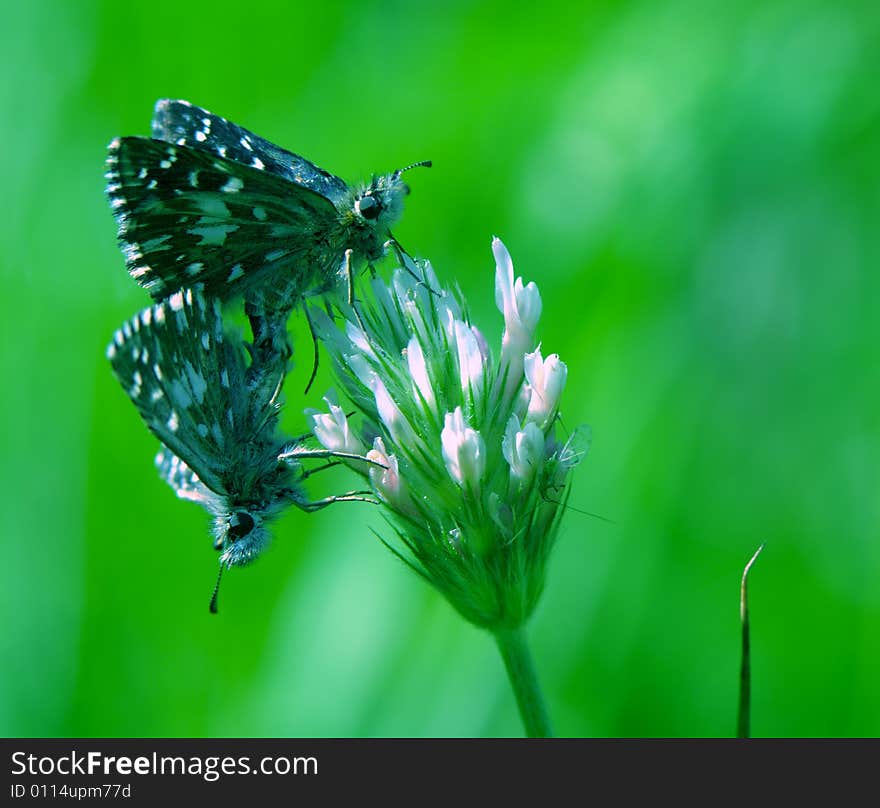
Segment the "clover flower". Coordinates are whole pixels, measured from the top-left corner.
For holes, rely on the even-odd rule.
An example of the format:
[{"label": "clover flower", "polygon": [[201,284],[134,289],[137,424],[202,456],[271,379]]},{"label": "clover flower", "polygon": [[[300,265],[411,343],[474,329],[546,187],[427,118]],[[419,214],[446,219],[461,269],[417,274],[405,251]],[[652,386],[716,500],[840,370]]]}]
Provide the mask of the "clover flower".
[{"label": "clover flower", "polygon": [[334,399],[328,399],[329,413],[310,412],[315,436],[327,449],[357,452],[362,446],[372,446],[366,456],[375,464],[351,463],[390,511],[401,546],[391,549],[438,589],[466,619],[495,633],[518,630],[531,613],[543,588],[546,562],[556,536],[571,470],[581,458],[575,447],[580,431],[563,443],[557,438],[559,403],[566,382],[567,368],[555,353],[545,358],[534,337],[543,305],[536,285],[514,277],[512,258],[497,237],[492,244],[496,265],[495,298],[504,322],[499,353],[493,354],[481,332],[467,318],[461,297],[442,289],[430,265],[400,254],[402,264],[389,283],[372,278],[365,300],[353,308],[340,303],[341,323],[317,308],[311,311],[317,332],[332,356],[336,379],[362,419],[358,433]]}]

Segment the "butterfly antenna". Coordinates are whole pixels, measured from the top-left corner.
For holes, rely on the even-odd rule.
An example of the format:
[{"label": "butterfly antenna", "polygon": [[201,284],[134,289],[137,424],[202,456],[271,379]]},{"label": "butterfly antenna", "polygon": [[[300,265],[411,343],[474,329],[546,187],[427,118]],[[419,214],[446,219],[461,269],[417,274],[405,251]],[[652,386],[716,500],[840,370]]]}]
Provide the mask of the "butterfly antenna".
[{"label": "butterfly antenna", "polygon": [[419,161],[397,170],[394,174],[395,178],[400,176],[403,173],[413,168],[418,167],[432,167],[432,160],[425,160],[423,161]]},{"label": "butterfly antenna", "polygon": [[209,610],[211,614],[218,614],[218,596],[220,583],[225,565],[221,563],[220,568],[210,601]]}]

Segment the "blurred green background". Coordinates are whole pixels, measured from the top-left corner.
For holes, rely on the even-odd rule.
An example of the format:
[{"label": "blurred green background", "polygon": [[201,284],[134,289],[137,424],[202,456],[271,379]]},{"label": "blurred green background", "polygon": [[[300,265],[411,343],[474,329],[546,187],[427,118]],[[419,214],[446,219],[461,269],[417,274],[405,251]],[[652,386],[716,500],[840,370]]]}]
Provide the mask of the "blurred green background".
[{"label": "blurred green background", "polygon": [[[187,98],[317,162],[350,181],[429,157],[436,167],[412,173],[406,215],[395,233],[411,252],[431,258],[443,282],[459,282],[484,333],[497,343],[502,321],[493,304],[491,235],[503,237],[519,273],[542,289],[544,353],[559,352],[571,371],[562,410],[567,424],[590,423],[594,450],[576,474],[571,504],[614,521],[568,513],[529,634],[557,733],[581,736],[725,736],[734,732],[739,654],[738,593],[740,570],[761,540],[769,543],[751,579],[754,670],[753,733],[774,736],[880,735],[880,479],[880,328],[878,260],[880,197],[880,27],[876,2],[543,3],[539,14],[519,4],[452,2],[413,12],[411,3],[139,3],[35,0],[0,10],[0,152],[5,202],[0,223],[2,282],[2,508],[0,733],[7,736],[347,736],[520,735],[521,726],[494,642],[462,620],[386,551],[368,529],[383,526],[378,511],[358,504],[282,518],[271,550],[253,566],[227,575],[217,618],[206,610],[217,567],[201,509],[177,499],[152,468],[156,445],[111,373],[103,351],[114,329],[149,300],[125,273],[103,187],[104,148],[116,134],[146,134],[157,97]],[[311,363],[305,348],[287,387],[286,425],[296,432],[330,384],[326,363],[309,397],[300,395]],[[311,489],[321,496],[350,481],[324,478]]]}]

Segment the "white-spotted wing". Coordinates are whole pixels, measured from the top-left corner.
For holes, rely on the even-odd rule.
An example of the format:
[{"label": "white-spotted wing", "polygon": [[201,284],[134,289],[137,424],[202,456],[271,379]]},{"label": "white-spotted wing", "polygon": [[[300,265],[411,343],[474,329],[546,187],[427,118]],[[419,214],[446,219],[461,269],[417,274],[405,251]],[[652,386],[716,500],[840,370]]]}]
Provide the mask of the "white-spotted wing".
[{"label": "white-spotted wing", "polygon": [[278,408],[272,402],[256,402],[247,394],[244,346],[240,339],[232,339],[224,331],[219,302],[207,299],[200,291],[186,290],[174,294],[167,300],[143,310],[116,332],[107,352],[116,376],[138,409],[147,425],[160,441],[187,464],[209,488],[220,494],[230,489],[229,458],[241,455],[245,444],[251,443],[274,426]]},{"label": "white-spotted wing", "polygon": [[280,147],[246,129],[185,100],[162,99],[156,102],[152,123],[152,137],[159,140],[209,151],[222,157],[272,173],[286,180],[314,191],[336,204],[344,199],[348,190],[346,183],[340,178],[328,172],[306,159]]},{"label": "white-spotted wing", "polygon": [[118,234],[130,275],[158,301],[182,288],[200,285],[211,295],[223,299],[240,293],[249,286],[280,285],[306,290],[321,276],[334,271],[324,266],[327,259],[324,245],[334,232],[337,212],[328,198],[273,174],[200,150],[143,137],[124,137],[111,142],[107,162],[107,190],[119,228]]}]

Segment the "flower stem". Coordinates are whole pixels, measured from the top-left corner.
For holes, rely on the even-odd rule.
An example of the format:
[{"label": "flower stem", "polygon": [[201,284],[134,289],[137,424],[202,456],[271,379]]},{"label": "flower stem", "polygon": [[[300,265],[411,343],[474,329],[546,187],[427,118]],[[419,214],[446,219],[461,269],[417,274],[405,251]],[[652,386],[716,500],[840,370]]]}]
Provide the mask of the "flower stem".
[{"label": "flower stem", "polygon": [[537,679],[532,659],[523,627],[510,630],[501,629],[493,633],[502,656],[528,737],[537,738],[545,738],[552,737],[552,731],[541,691]]}]

